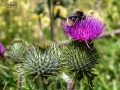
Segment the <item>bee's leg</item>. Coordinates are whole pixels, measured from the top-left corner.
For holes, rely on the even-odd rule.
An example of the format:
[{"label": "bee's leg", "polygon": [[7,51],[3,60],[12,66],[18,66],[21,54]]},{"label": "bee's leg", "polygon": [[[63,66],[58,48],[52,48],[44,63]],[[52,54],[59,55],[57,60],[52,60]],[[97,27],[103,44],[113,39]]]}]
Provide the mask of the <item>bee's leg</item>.
[{"label": "bee's leg", "polygon": [[91,50],[93,49],[89,46],[87,41],[85,41],[86,44],[89,49]]},{"label": "bee's leg", "polygon": [[86,17],[84,14],[82,17],[82,19],[83,21]]},{"label": "bee's leg", "polygon": [[79,18],[77,18],[74,23],[75,25],[76,22],[76,20],[77,22]]}]

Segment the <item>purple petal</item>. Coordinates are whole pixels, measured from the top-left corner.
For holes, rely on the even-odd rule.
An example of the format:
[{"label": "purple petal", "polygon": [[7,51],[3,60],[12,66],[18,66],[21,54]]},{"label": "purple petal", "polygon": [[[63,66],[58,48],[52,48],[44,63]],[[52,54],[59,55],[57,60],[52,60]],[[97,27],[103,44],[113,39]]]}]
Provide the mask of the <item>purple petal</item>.
[{"label": "purple petal", "polygon": [[98,37],[102,32],[105,26],[105,24],[104,24],[98,19],[92,16],[87,16],[86,19],[82,20],[79,20],[75,22],[76,23],[71,26],[70,27],[67,23],[63,22],[62,24],[65,30],[67,35],[75,39],[75,40],[79,40],[86,41],[91,40]]},{"label": "purple petal", "polygon": [[1,42],[0,45],[0,56],[4,56],[5,50],[5,48],[2,44]]}]

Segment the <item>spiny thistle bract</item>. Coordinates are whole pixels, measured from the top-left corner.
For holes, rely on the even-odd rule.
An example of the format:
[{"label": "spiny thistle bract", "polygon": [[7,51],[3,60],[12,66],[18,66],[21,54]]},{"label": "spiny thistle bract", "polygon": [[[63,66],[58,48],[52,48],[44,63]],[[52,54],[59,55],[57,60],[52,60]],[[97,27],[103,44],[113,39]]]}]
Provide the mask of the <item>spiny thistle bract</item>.
[{"label": "spiny thistle bract", "polygon": [[92,67],[93,69],[98,62],[99,62],[98,58],[99,58],[97,51],[93,45],[92,42],[88,42],[90,47],[91,47],[91,49],[87,47],[85,42],[83,41],[79,41],[75,40],[77,41],[73,41],[68,44],[65,48],[63,52],[65,53],[63,53],[64,57],[63,55],[65,61],[67,65],[65,65],[69,68],[67,69],[70,70],[74,72],[78,73],[79,77],[78,75],[79,78],[77,79],[81,79],[85,76],[83,75],[86,75],[88,79],[88,81],[90,84],[91,87],[93,85],[92,82],[93,79],[96,75],[92,73]]},{"label": "spiny thistle bract", "polygon": [[31,75],[36,77],[47,78],[49,76],[53,76],[58,74],[58,71],[59,73],[62,66],[62,64],[60,58],[60,54],[61,54],[59,50],[54,46],[56,45],[51,45],[50,47],[49,45],[45,51],[41,50],[42,49],[38,46],[33,46],[29,49],[28,50],[28,51],[24,53],[23,60],[23,62],[21,66],[21,69],[23,69],[21,73]]},{"label": "spiny thistle bract", "polygon": [[24,53],[27,49],[26,43],[22,41],[15,41],[10,44],[8,53],[10,58],[13,62],[21,62],[22,58],[22,57]]}]

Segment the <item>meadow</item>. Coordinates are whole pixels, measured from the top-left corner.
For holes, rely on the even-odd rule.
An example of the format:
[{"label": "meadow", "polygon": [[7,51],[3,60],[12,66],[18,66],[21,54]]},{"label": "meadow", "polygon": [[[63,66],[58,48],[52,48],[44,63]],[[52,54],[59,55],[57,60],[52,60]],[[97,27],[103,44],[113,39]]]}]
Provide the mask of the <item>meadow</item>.
[{"label": "meadow", "polygon": [[[91,14],[98,18],[103,22],[105,23],[105,27],[100,37],[93,40],[94,45],[96,48],[99,54],[99,62],[94,69],[95,74],[99,75],[95,77],[93,81],[94,86],[92,90],[120,90],[120,35],[120,5],[119,0],[64,0],[39,0],[41,1],[35,0],[3,0],[5,1],[0,1],[0,42],[3,44],[7,51],[11,50],[10,45],[15,42],[23,41],[27,43],[27,45],[30,44],[39,46],[43,49],[46,48],[46,43],[53,43],[57,44],[61,46],[66,46],[71,39],[66,34],[62,24],[70,14],[74,13],[77,11],[82,11],[87,15]],[[36,86],[35,83],[37,82],[32,82],[33,78],[33,77],[28,78],[24,75],[21,81],[21,76],[17,70],[19,66],[19,62],[16,62],[7,56],[3,58],[1,56],[0,61],[0,90],[47,90],[43,86],[39,87],[40,82],[42,82],[40,79]],[[67,84],[64,80],[60,78],[59,74],[56,76],[50,77],[50,78],[54,79],[50,85],[48,86],[48,90],[63,90],[67,90]],[[75,90],[90,90],[89,87],[89,83],[87,83],[87,79],[86,78],[81,80],[76,84]],[[67,73],[68,76],[72,77],[73,73],[66,69],[67,70],[63,70]],[[26,48],[20,48],[24,50]],[[72,89],[68,89],[69,90],[74,90]]]}]

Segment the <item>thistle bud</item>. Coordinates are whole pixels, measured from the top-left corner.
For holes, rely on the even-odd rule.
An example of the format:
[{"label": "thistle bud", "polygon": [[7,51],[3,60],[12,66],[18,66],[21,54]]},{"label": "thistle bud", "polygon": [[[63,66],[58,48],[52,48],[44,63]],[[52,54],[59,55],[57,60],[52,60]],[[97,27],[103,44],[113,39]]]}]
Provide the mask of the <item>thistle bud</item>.
[{"label": "thistle bud", "polygon": [[27,49],[25,42],[21,41],[15,41],[10,44],[8,54],[10,58],[13,62],[21,62],[22,58],[24,53]]},{"label": "thistle bud", "polygon": [[60,54],[61,54],[59,50],[54,46],[50,46],[44,51],[39,48],[41,47],[35,46],[32,47],[26,51],[23,57],[23,62],[21,66],[21,69],[22,67],[24,73],[26,74],[29,73],[30,75],[37,76],[43,78],[47,78],[49,76],[53,76],[57,75],[58,71],[59,73],[62,65],[62,64],[60,60]]},{"label": "thistle bud", "polygon": [[92,49],[92,50],[87,47],[85,42],[75,41],[73,41],[67,45],[64,51],[64,55],[65,59],[67,62],[67,63],[69,70],[71,70],[75,72],[80,72],[80,73],[82,72],[83,73],[87,71],[91,71],[91,69],[95,67],[95,65],[99,62],[98,59],[98,54],[95,48],[92,43],[89,42],[89,44]]}]

